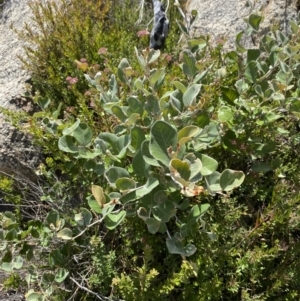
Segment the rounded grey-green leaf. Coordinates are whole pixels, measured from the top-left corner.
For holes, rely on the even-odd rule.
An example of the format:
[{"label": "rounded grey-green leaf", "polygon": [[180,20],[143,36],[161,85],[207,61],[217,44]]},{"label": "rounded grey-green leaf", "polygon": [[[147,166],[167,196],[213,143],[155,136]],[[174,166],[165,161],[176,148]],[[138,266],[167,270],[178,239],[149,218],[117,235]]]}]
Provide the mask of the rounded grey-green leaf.
[{"label": "rounded grey-green leaf", "polygon": [[196,252],[197,248],[193,244],[189,244],[185,246],[180,242],[176,241],[176,239],[172,238],[167,238],[166,244],[167,244],[168,251],[172,254],[178,254],[183,256],[187,256],[187,257],[192,255]]},{"label": "rounded grey-green leaf", "polygon": [[232,122],[234,114],[230,107],[226,106],[221,106],[218,110],[218,120],[221,122]]},{"label": "rounded grey-green leaf", "polygon": [[7,250],[4,254],[1,260],[3,262],[12,262],[12,254],[11,250]]},{"label": "rounded grey-green leaf", "polygon": [[202,204],[200,205],[194,205],[191,210],[187,219],[189,220],[187,221],[196,220],[197,220],[209,209],[210,205],[208,204]]},{"label": "rounded grey-green leaf", "polygon": [[77,141],[80,145],[85,146],[89,144],[91,142],[93,135],[91,128],[85,123],[80,123],[76,128],[71,134]]},{"label": "rounded grey-green leaf", "polygon": [[160,190],[156,192],[154,196],[154,200],[157,204],[161,204],[165,202],[166,200],[167,202],[168,196],[167,191],[163,190]]},{"label": "rounded grey-green leaf", "polygon": [[11,272],[13,270],[14,266],[13,262],[4,262],[0,265],[0,269],[6,272]]},{"label": "rounded grey-green leaf", "polygon": [[172,216],[173,217],[176,213],[176,209],[175,206],[172,201],[168,200],[166,200],[166,201],[158,205],[153,207],[152,210],[154,217],[158,220],[164,222],[168,222]]},{"label": "rounded grey-green leaf", "polygon": [[43,297],[41,294],[33,292],[34,293],[29,293],[26,298],[26,301],[40,301],[44,298]]},{"label": "rounded grey-green leaf", "polygon": [[202,38],[197,38],[199,39],[192,39],[188,40],[188,44],[189,46],[192,50],[193,51],[199,50],[205,48],[207,46],[207,42],[206,40]]},{"label": "rounded grey-green leaf", "polygon": [[198,156],[202,163],[202,167],[200,171],[203,176],[206,176],[211,174],[215,171],[217,170],[218,166],[218,162],[214,159],[206,155],[202,154],[198,155]]},{"label": "rounded grey-green leaf", "polygon": [[111,93],[111,97],[114,98],[118,91],[118,85],[115,74],[112,74],[109,81],[109,88]]},{"label": "rounded grey-green leaf", "polygon": [[136,196],[140,198],[150,193],[153,189],[159,185],[159,181],[155,178],[153,177],[149,177],[147,180],[146,184],[140,187],[136,190]]},{"label": "rounded grey-green leaf", "polygon": [[44,272],[42,276],[42,280],[43,284],[50,285],[52,285],[50,284],[54,281],[55,275],[53,273],[49,272]]},{"label": "rounded grey-green leaf", "polygon": [[186,92],[187,88],[182,82],[178,81],[172,81],[171,83],[180,91],[184,94]]},{"label": "rounded grey-green leaf", "polygon": [[213,194],[214,194],[217,192],[221,192],[222,190],[221,186],[220,185],[220,178],[221,174],[219,172],[215,171],[214,172],[206,176],[205,175],[205,180],[207,187],[208,191]]},{"label": "rounded grey-green leaf", "polygon": [[269,171],[273,169],[272,168],[270,164],[265,162],[254,162],[251,167],[252,170],[256,172],[260,172],[264,173]]},{"label": "rounded grey-green leaf", "polygon": [[58,146],[60,150],[69,153],[77,153],[79,149],[78,150],[78,146],[76,146],[74,142],[74,138],[71,136],[62,136],[59,140],[58,142]]},{"label": "rounded grey-green leaf", "polygon": [[65,228],[61,230],[57,233],[57,237],[61,238],[65,240],[71,240],[73,235],[73,234],[72,230],[68,228]]},{"label": "rounded grey-green leaf", "polygon": [[157,160],[161,162],[166,166],[168,166],[170,161],[170,155],[169,155],[171,151],[176,151],[177,147],[177,131],[168,123],[164,121],[156,121],[151,128],[150,135],[151,133],[150,139],[150,143],[149,147],[151,155]]},{"label": "rounded grey-green leaf", "polygon": [[145,134],[143,130],[139,127],[138,126],[134,126],[131,130],[131,134],[130,132],[131,138],[131,145],[135,148],[133,149],[138,150],[140,149],[142,144],[145,140]]},{"label": "rounded grey-green leaf", "polygon": [[159,86],[160,86],[166,74],[164,69],[158,69],[150,75],[149,81],[151,85],[151,86],[155,88],[156,91]]},{"label": "rounded grey-green leaf", "polygon": [[196,136],[199,132],[200,130],[198,126],[190,125],[185,127],[178,132],[178,140],[179,146],[180,146],[188,142],[192,139],[192,137]]},{"label": "rounded grey-green leaf", "polygon": [[145,70],[146,68],[147,63],[146,62],[143,56],[139,54],[139,53],[136,47],[134,47],[136,56],[141,67]]},{"label": "rounded grey-green leaf", "polygon": [[149,215],[150,215],[148,210],[146,208],[142,207],[140,207],[137,211],[138,218],[139,216],[142,220],[146,221],[149,217]]},{"label": "rounded grey-green leaf", "polygon": [[77,119],[75,123],[71,126],[69,127],[64,129],[62,133],[64,135],[69,135],[78,127],[80,123],[80,119]]},{"label": "rounded grey-green leaf", "polygon": [[24,259],[20,256],[16,256],[13,260],[13,264],[15,269],[21,269],[23,267]]},{"label": "rounded grey-green leaf", "polygon": [[118,178],[115,183],[118,190],[122,192],[126,192],[132,189],[135,189],[136,187],[136,182],[134,180],[127,177],[122,177],[124,178]]},{"label": "rounded grey-green leaf", "polygon": [[91,210],[92,210],[97,213],[101,213],[102,211],[102,209],[98,202],[94,199],[93,198],[89,198],[88,200],[88,204]]},{"label": "rounded grey-green leaf", "polygon": [[69,271],[68,270],[63,268],[60,268],[56,271],[55,276],[55,280],[57,283],[61,283],[65,280],[69,273]]},{"label": "rounded grey-green leaf", "polygon": [[85,226],[88,226],[91,222],[93,217],[92,216],[91,212],[85,208],[81,208],[81,213],[84,223]]},{"label": "rounded grey-green leaf", "polygon": [[124,69],[130,67],[128,60],[125,58],[123,58],[119,64],[118,67],[118,76],[121,81],[126,84],[127,82],[127,78],[123,70]]},{"label": "rounded grey-green leaf", "polygon": [[177,176],[177,172],[178,173],[180,177],[186,181],[188,181],[190,178],[191,172],[189,163],[185,161],[181,161],[180,159],[175,158],[170,161],[170,168],[171,174],[176,173]]},{"label": "rounded grey-green leaf", "polygon": [[104,220],[105,222],[106,227],[110,230],[112,230],[114,229],[122,222],[126,215],[126,211],[124,210],[123,210],[116,214],[110,214],[106,215]]},{"label": "rounded grey-green leaf", "polygon": [[190,86],[183,95],[183,102],[184,106],[192,106],[196,105],[196,98],[199,93],[201,89],[201,84],[194,84]]},{"label": "rounded grey-green leaf", "polygon": [[126,116],[124,112],[120,106],[115,105],[111,107],[111,110],[114,115],[120,120],[123,122],[125,122],[125,120],[126,120],[128,116]]},{"label": "rounded grey-green leaf", "polygon": [[147,218],[145,222],[147,226],[148,230],[151,234],[156,234],[158,232],[162,222],[161,221],[154,218]]},{"label": "rounded grey-green leaf", "polygon": [[133,169],[137,176],[146,177],[148,177],[150,172],[150,167],[152,166],[148,164],[144,159],[141,150],[138,150],[133,159],[132,164]]},{"label": "rounded grey-green leaf", "polygon": [[225,191],[230,191],[240,186],[243,182],[245,178],[245,176],[243,172],[241,171],[237,171],[229,169],[227,169],[223,171],[220,177],[220,184],[221,188]]},{"label": "rounded grey-green leaf", "polygon": [[151,49],[148,54],[147,57],[147,63],[150,64],[156,61],[159,57],[161,53],[159,49],[157,50]]},{"label": "rounded grey-green leaf", "polygon": [[143,158],[144,161],[151,166],[160,166],[159,162],[151,155],[149,147],[150,145],[150,141],[148,140],[146,140],[142,143],[141,150]]},{"label": "rounded grey-green leaf", "polygon": [[196,67],[196,60],[194,55],[190,50],[186,49],[183,52],[182,58],[183,62],[182,68],[184,73],[188,76],[192,78],[194,77],[194,76],[198,71],[198,69]]},{"label": "rounded grey-green leaf", "polygon": [[45,219],[46,225],[50,226],[52,223],[55,227],[60,218],[59,213],[57,210],[52,209],[47,215]]},{"label": "rounded grey-green leaf", "polygon": [[143,111],[144,111],[143,105],[139,100],[137,97],[130,96],[127,100],[129,107],[127,111],[128,116],[129,116],[134,113],[138,113],[139,115],[143,115]]},{"label": "rounded grey-green leaf", "polygon": [[109,183],[114,184],[117,180],[118,179],[122,177],[126,177],[129,178],[130,176],[127,170],[123,168],[119,167],[111,167],[105,172],[105,176]]},{"label": "rounded grey-green leaf", "polygon": [[260,24],[262,20],[262,16],[260,16],[256,14],[251,14],[249,17],[249,18],[248,22],[251,27],[256,31],[260,30],[259,29]]}]

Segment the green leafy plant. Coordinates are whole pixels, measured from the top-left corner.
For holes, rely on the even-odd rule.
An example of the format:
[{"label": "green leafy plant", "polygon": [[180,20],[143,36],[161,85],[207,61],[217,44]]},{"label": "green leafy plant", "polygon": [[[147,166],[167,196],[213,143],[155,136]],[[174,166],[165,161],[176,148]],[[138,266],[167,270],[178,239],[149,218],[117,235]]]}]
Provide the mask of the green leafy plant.
[{"label": "green leafy plant", "polygon": [[[104,221],[108,229],[113,229],[120,224],[127,214],[132,216],[134,207],[141,219],[145,221],[149,231],[154,234],[159,231],[168,234],[167,245],[170,252],[184,256],[191,256],[197,250],[193,244],[184,244],[189,232],[201,227],[205,230],[204,222],[198,225],[209,205],[191,205],[189,198],[198,196],[206,190],[212,193],[218,193],[230,191],[241,185],[244,179],[243,172],[226,169],[221,173],[217,172],[218,162],[200,151],[210,147],[221,139],[218,122],[213,121],[203,128],[190,124],[190,120],[199,105],[197,98],[202,86],[192,82],[187,86],[181,84],[185,92],[180,95],[177,89],[167,92],[160,98],[158,96],[159,88],[164,84],[165,70],[152,67],[160,55],[160,51],[151,50],[140,55],[136,49],[137,57],[145,76],[132,77],[134,72],[126,59],[122,60],[118,68],[119,84],[115,75],[111,75],[108,91],[101,85],[101,74],[97,74],[93,77],[87,74],[85,78],[101,92],[98,104],[102,106],[107,116],[113,115],[118,120],[113,133],[101,133],[93,139],[92,129],[78,119],[75,123],[64,129],[58,143],[60,150],[72,154],[75,158],[83,160],[94,160],[94,166],[99,172],[99,164],[103,164],[99,174],[105,187],[93,186],[92,191],[95,202],[91,199],[90,207],[101,216],[98,221]],[[183,71],[188,78],[196,76],[198,83],[197,70],[192,72],[184,66],[192,66],[196,56],[190,51],[184,50],[188,55],[184,57]],[[180,230],[171,236],[167,224],[175,218]],[[129,88],[131,92],[127,94],[125,100],[122,95],[118,95],[122,85]],[[132,173],[123,167],[125,162],[132,162]],[[64,229],[64,238],[72,238],[71,231]],[[184,215],[180,220],[178,211],[183,211]],[[201,180],[204,186],[198,186]],[[180,124],[176,124],[176,120],[180,120]]]},{"label": "green leafy plant", "polygon": [[[32,131],[48,138],[48,151],[53,150],[56,161],[48,158],[48,165],[62,171],[70,177],[63,185],[58,181],[53,193],[43,196],[52,200],[53,206],[42,219],[30,221],[22,228],[12,213],[1,213],[1,244],[3,252],[1,268],[11,273],[24,267],[25,259],[32,263],[27,269],[26,279],[31,290],[26,297],[32,300],[47,299],[67,295],[62,284],[74,291],[89,292],[91,297],[133,300],[295,300],[299,295],[299,187],[299,108],[298,104],[299,40],[298,21],[290,21],[292,36],[287,36],[281,31],[272,31],[260,39],[257,49],[247,49],[241,44],[243,32],[237,35],[235,50],[224,53],[220,45],[213,49],[206,37],[189,40],[173,68],[169,68],[160,51],[134,49],[137,67],[124,57],[107,75],[102,68],[86,62],[78,62],[90,87],[92,105],[89,110],[79,106],[79,112],[62,116],[60,105],[38,95],[36,99],[42,110],[28,119],[35,127]],[[80,206],[68,210],[57,201],[56,191],[65,196],[73,189],[82,195]],[[248,35],[257,31],[262,18],[258,15],[251,15],[248,20]],[[44,176],[49,171],[44,167]]]}]

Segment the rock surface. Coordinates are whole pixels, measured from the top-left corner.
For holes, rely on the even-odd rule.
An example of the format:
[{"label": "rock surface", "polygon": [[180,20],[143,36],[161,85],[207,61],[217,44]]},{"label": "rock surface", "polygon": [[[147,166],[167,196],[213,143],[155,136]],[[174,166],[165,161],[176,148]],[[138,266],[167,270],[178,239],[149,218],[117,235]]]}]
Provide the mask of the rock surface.
[{"label": "rock surface", "polygon": [[23,54],[22,44],[19,40],[16,34],[10,27],[11,23],[17,29],[21,29],[25,22],[30,22],[30,10],[28,4],[29,0],[6,0],[2,13],[0,13],[1,18],[0,21],[0,62],[1,60],[0,69],[0,106],[9,106],[12,99],[19,98],[24,91],[24,83],[31,77],[22,69],[22,65],[17,56]]},{"label": "rock surface", "polygon": [[[22,69],[22,65],[17,56],[23,54],[22,44],[19,40],[15,32],[11,28],[12,23],[16,29],[21,29],[25,22],[30,22],[30,10],[28,4],[29,0],[5,0],[3,10],[0,14],[0,78],[0,106],[12,109],[18,109],[18,107],[26,106],[26,102],[22,102],[22,94],[25,90],[25,83],[31,77]],[[4,117],[0,114],[0,172],[9,168],[13,170],[18,169],[22,170],[25,166],[29,167],[36,166],[38,162],[37,149],[33,147],[29,138],[17,130],[5,121]]]},{"label": "rock surface", "polygon": [[[290,19],[296,19],[299,0],[213,0],[188,0],[186,6],[186,10],[190,12],[195,9],[199,12],[197,18],[193,24],[191,33],[195,36],[202,35],[211,35],[211,40],[215,42],[221,39],[226,41],[224,47],[227,48],[233,48],[235,44],[235,38],[237,34],[246,28],[246,24],[243,19],[246,18],[252,13],[260,14],[263,18],[263,21],[260,27],[261,29],[261,35],[273,26],[279,26],[280,30],[288,31],[288,23]],[[254,42],[250,39],[243,41],[247,47],[252,47]]]}]

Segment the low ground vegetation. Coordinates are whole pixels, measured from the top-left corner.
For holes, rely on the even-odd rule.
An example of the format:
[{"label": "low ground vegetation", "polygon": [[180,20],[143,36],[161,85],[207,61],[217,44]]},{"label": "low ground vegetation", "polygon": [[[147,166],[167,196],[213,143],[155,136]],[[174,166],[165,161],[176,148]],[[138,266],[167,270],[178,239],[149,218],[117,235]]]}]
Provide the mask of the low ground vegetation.
[{"label": "low ground vegetation", "polygon": [[[20,284],[27,288],[27,300],[40,300],[167,300],[296,300],[300,297],[299,236],[300,197],[299,190],[299,128],[300,108],[299,59],[300,41],[299,20],[290,21],[291,34],[287,36],[275,28],[261,38],[257,48],[245,49],[241,43],[242,34],[258,33],[261,16],[252,13],[247,22],[249,29],[237,36],[235,50],[224,52],[221,45],[212,46],[208,37],[189,38],[187,29],[179,22],[185,46],[174,46],[177,32],[174,28],[165,52],[150,50],[124,26],[118,40],[109,34],[120,32],[120,24],[106,21],[129,17],[128,10],[114,11],[102,1],[87,6],[84,27],[73,27],[61,16],[53,3],[47,6],[32,4],[36,17],[40,16],[41,37],[35,48],[28,48],[27,68],[33,72],[32,97],[37,110],[29,115],[5,112],[19,128],[31,134],[35,142],[43,148],[46,161],[37,169],[42,181],[34,201],[40,209],[38,215],[24,216],[20,208],[28,201],[10,178],[1,175],[0,184],[3,202],[14,204],[16,212],[1,213],[1,269],[10,274],[4,285],[13,287]],[[46,41],[45,36],[65,35],[56,49],[50,38]],[[104,6],[102,19],[98,15],[97,3]],[[27,27],[23,35],[37,39]],[[172,10],[173,22],[180,17]],[[18,272],[26,273],[26,277],[20,279]],[[92,18],[100,20],[94,28]],[[74,3],[74,17],[79,17]],[[47,54],[47,46],[54,49]]]}]

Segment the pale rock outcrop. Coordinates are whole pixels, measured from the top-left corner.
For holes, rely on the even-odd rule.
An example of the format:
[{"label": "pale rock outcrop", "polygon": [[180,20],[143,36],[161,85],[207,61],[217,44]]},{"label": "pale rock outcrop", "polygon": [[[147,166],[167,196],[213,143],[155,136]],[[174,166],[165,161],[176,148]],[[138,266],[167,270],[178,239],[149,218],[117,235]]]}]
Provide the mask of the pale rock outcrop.
[{"label": "pale rock outcrop", "polygon": [[[288,32],[289,22],[290,19],[296,19],[299,4],[299,0],[213,0],[188,0],[186,4],[186,11],[190,12],[193,10],[197,10],[198,14],[197,18],[193,24],[191,32],[193,36],[206,35],[211,35],[211,41],[216,42],[220,40],[226,40],[224,47],[226,49],[234,48],[235,42],[235,38],[238,33],[246,29],[245,19],[252,13],[260,14],[263,18],[260,28],[261,28],[260,35],[262,35],[268,31],[272,26],[278,27],[283,31]],[[245,45],[248,47],[252,47],[254,39],[249,38],[244,41]]]},{"label": "pale rock outcrop", "polygon": [[[23,107],[27,105],[25,99],[21,97],[25,90],[25,82],[31,78],[22,68],[22,65],[17,56],[23,54],[22,44],[15,33],[11,28],[12,23],[16,29],[21,29],[25,22],[30,22],[30,9],[28,5],[29,0],[5,0],[3,5],[0,9],[0,106],[12,109],[18,109],[18,106]],[[0,172],[9,172],[9,168],[13,172],[25,171],[29,168],[37,165],[39,160],[38,151],[32,144],[29,138],[5,121],[4,117],[0,113]]]},{"label": "pale rock outcrop", "polygon": [[11,28],[12,23],[16,29],[21,29],[26,21],[30,23],[30,9],[28,4],[29,0],[6,0],[3,10],[0,14],[0,68],[0,105],[6,107],[10,106],[10,100],[21,97],[21,96],[24,91],[24,83],[31,77],[22,69],[22,65],[17,56],[23,54],[22,44],[15,33]]}]

